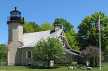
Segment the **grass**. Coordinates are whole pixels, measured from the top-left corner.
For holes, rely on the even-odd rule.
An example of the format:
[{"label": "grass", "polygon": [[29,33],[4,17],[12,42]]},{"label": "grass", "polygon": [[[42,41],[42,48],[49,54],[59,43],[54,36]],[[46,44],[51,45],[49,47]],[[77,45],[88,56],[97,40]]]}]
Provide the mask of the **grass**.
[{"label": "grass", "polygon": [[[57,67],[59,68],[47,69],[33,69],[28,67],[22,66],[1,66],[0,69],[0,71],[87,71],[86,69],[82,70],[84,69],[78,69],[78,68],[73,70],[63,66]],[[108,63],[104,63],[102,66],[102,71],[108,71]],[[87,70],[89,71],[99,71],[99,68],[93,68],[92,70]]]}]

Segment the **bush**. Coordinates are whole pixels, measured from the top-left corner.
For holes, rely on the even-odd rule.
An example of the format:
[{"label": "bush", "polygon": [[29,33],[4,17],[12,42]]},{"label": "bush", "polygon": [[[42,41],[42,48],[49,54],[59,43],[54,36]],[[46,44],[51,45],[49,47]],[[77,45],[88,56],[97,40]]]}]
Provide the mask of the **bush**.
[{"label": "bush", "polygon": [[59,41],[58,39],[52,38],[48,38],[48,40],[44,41],[46,40],[43,40],[39,42],[38,43],[33,49],[32,51],[33,53],[33,60],[36,61],[42,61],[43,62],[44,61],[48,63],[48,66],[51,59],[52,60],[56,61],[54,60],[59,58],[64,54],[62,45]]},{"label": "bush", "polygon": [[2,44],[0,44],[0,65],[6,65],[7,63],[7,50],[6,45]]}]

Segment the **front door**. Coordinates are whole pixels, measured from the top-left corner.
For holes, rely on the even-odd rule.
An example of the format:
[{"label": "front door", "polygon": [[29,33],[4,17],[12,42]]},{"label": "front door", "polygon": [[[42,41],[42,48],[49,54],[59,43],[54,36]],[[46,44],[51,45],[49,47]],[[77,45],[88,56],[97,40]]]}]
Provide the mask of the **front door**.
[{"label": "front door", "polygon": [[32,63],[32,55],[31,51],[27,51],[27,65],[29,65],[29,67]]}]

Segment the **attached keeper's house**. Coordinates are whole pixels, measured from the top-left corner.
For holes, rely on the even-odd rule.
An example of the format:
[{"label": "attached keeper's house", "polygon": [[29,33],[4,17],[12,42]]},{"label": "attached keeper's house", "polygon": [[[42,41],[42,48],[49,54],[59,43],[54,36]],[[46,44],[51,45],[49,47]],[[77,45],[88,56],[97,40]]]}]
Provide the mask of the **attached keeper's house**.
[{"label": "attached keeper's house", "polygon": [[36,45],[36,43],[43,39],[45,40],[49,37],[54,37],[60,39],[61,39],[61,36],[63,36],[63,27],[60,25],[55,24],[54,27],[54,31],[49,30],[45,31],[38,32],[28,33],[24,33],[23,30],[23,22],[24,18],[21,16],[21,12],[19,11],[15,8],[15,9],[10,12],[10,14],[9,18],[7,22],[8,26],[8,65],[29,65],[34,63],[32,59],[32,53],[31,49]]}]

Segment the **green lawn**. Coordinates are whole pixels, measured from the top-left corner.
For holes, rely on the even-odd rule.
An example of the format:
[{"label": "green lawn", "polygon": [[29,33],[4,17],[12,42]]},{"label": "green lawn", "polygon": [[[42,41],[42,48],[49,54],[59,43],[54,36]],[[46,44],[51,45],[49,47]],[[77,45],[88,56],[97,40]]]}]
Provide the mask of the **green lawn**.
[{"label": "green lawn", "polygon": [[[1,66],[0,69],[0,71],[86,71],[88,70],[76,69],[73,70],[66,67],[61,66],[61,67],[56,68],[52,69],[32,69],[28,67],[20,66]],[[108,71],[108,63],[104,63],[102,66],[102,71]],[[94,68],[90,71],[99,71],[99,68]]]}]

